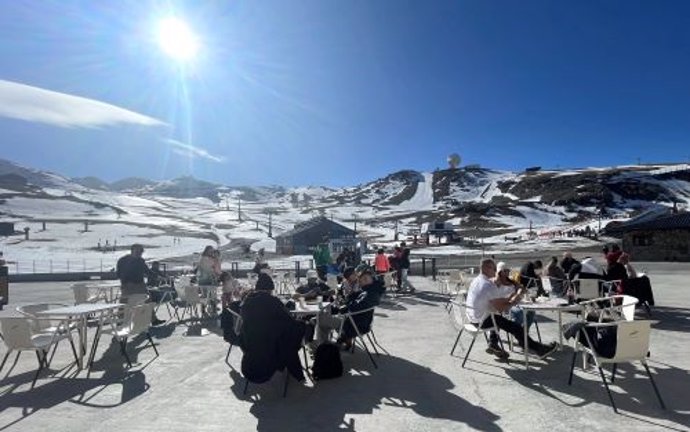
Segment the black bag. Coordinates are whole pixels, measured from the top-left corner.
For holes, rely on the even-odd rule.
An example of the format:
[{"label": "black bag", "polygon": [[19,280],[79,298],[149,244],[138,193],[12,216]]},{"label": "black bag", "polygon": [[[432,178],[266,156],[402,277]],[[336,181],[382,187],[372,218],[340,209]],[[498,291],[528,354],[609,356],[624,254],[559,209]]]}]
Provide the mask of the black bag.
[{"label": "black bag", "polygon": [[333,378],[341,377],[343,373],[343,365],[340,356],[340,348],[335,344],[326,342],[317,347],[312,368],[312,373],[314,380],[332,379]]}]

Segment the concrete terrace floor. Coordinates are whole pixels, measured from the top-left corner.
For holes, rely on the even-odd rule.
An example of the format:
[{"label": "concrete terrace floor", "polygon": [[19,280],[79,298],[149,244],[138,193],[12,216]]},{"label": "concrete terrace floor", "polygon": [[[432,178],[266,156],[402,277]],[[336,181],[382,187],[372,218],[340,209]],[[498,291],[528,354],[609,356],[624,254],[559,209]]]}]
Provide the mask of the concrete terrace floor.
[{"label": "concrete terrace floor", "polygon": [[[24,353],[12,368],[13,354],[0,375],[0,431],[228,431],[329,431],[333,430],[394,431],[482,430],[487,431],[568,431],[615,430],[638,431],[669,430],[690,431],[690,296],[688,292],[689,264],[648,264],[657,301],[653,318],[661,321],[653,327],[650,364],[669,410],[662,412],[642,368],[624,364],[612,389],[621,414],[614,415],[598,374],[578,368],[572,386],[566,385],[572,350],[567,347],[545,361],[534,360],[535,368],[526,372],[517,352],[509,364],[498,362],[484,352],[485,344],[479,339],[465,369],[461,368],[462,356],[470,341],[464,337],[454,357],[448,355],[456,334],[453,319],[444,309],[444,302],[432,280],[419,277],[410,278],[418,290],[416,295],[386,299],[374,320],[378,340],[391,354],[378,357],[379,369],[374,369],[364,352],[342,353],[346,374],[341,378],[302,386],[291,380],[286,399],[282,397],[282,375],[263,385],[250,385],[247,396],[242,396],[243,382],[238,372],[242,352],[233,348],[229,366],[224,362],[227,346],[214,328],[208,336],[184,336],[185,325],[171,324],[151,330],[161,355],[157,359],[141,337],[129,344],[135,366],[128,371],[115,345],[109,346],[109,339],[103,338],[91,376],[70,367],[71,353],[67,343],[62,343],[48,373],[43,373],[34,389],[29,389],[37,363],[34,354]],[[0,316],[15,316],[14,306],[31,302],[72,302],[68,283],[29,283],[11,285],[11,304]],[[548,316],[539,319],[543,338],[554,340],[557,334],[555,322]]]}]

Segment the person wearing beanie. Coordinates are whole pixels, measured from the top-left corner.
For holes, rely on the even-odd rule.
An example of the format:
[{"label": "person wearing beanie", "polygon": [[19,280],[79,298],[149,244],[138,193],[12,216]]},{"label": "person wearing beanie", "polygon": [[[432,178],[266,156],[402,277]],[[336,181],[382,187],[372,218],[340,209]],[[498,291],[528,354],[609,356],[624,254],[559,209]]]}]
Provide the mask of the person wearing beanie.
[{"label": "person wearing beanie", "polygon": [[299,357],[299,353],[306,328],[305,324],[292,318],[280,299],[271,294],[275,287],[271,276],[262,272],[258,277],[254,290],[247,295],[241,306],[242,327],[241,332],[241,344],[244,354],[242,360],[242,373],[250,382],[259,383],[268,381],[275,372],[287,367],[290,373],[300,382],[304,381],[304,375]]}]

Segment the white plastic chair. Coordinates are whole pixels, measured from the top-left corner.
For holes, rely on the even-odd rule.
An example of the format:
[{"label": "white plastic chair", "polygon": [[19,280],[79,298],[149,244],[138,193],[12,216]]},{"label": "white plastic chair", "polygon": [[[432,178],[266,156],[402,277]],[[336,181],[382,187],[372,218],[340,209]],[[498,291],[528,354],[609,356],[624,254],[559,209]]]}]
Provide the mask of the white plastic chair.
[{"label": "white plastic chair", "polygon": [[[373,315],[375,310],[375,306],[370,308],[354,312],[350,312],[340,315],[343,319],[338,334],[342,336],[343,329],[346,322],[349,321],[356,333],[355,340],[356,342],[358,340],[364,349],[375,368],[379,368],[365,341],[364,336],[366,336],[371,344],[376,354],[380,355],[376,347],[378,346],[382,348],[378,342],[373,332]],[[366,314],[367,313],[372,313],[372,321],[368,332],[362,332],[358,327],[354,319],[355,316]],[[352,352],[354,352],[354,342],[352,348]]]},{"label": "white plastic chair", "polygon": [[615,295],[607,297],[602,297],[582,302],[579,303],[583,308],[583,312],[585,316],[598,315],[598,322],[602,322],[605,318],[617,321],[633,321],[635,317],[635,309],[638,302],[637,298],[627,295]]},{"label": "white plastic chair", "polygon": [[[483,328],[478,327],[487,318],[484,315],[478,324],[470,323],[466,311],[473,308],[464,302],[461,303],[453,301],[453,305],[460,308],[461,326],[450,354],[452,356],[459,342],[461,335],[465,332],[469,333],[472,337],[472,340],[463,360],[462,367],[464,368],[467,360],[478,335],[483,333],[486,337],[487,333],[494,331],[498,334],[499,330],[492,315],[491,316],[493,323],[493,327]],[[499,337],[499,343],[503,349],[503,343]]]},{"label": "white plastic chair", "polygon": [[577,297],[582,300],[588,300],[600,298],[599,279],[579,279],[579,293]]},{"label": "white plastic chair", "polygon": [[[39,365],[33,380],[31,388],[33,388],[39,375],[43,368],[48,368],[50,363],[47,355],[50,348],[55,343],[58,338],[57,333],[34,333],[31,328],[43,325],[35,323],[44,319],[18,317],[12,317],[10,318],[0,318],[0,332],[4,335],[2,339],[7,349],[7,351],[0,366],[0,370],[2,370],[8,358],[13,351],[18,351],[18,357],[22,351],[33,351],[36,353]],[[47,319],[49,323],[53,320]]]},{"label": "white plastic chair", "polygon": [[17,312],[30,319],[32,334],[47,334],[54,335],[55,339],[54,348],[48,363],[51,363],[60,342],[65,339],[69,340],[76,361],[77,355],[74,343],[70,333],[77,328],[77,324],[63,319],[42,318],[37,314],[54,308],[66,307],[67,305],[56,303],[42,303],[38,304],[31,304],[16,307]]},{"label": "white plastic chair", "polygon": [[71,286],[74,295],[75,305],[83,304],[88,303],[96,303],[100,301],[107,301],[107,298],[104,293],[99,292],[99,293],[94,294],[90,292],[90,288],[85,284],[81,283],[76,283]]},{"label": "white plastic chair", "polygon": [[[579,335],[575,339],[575,344],[568,384],[571,385],[576,359],[579,352],[592,356],[608,394],[609,400],[614,411],[618,413],[606,378],[603,372],[602,365],[613,364],[611,383],[614,383],[618,363],[630,363],[639,361],[644,367],[646,371],[662,409],[665,409],[665,405],[660,394],[646,361],[649,350],[649,342],[651,330],[651,321],[645,320],[639,321],[622,321],[610,323],[593,323],[580,330],[588,344],[586,345],[579,343]],[[616,350],[613,358],[601,357],[592,347],[592,342],[586,329],[593,329],[616,328]]]},{"label": "white plastic chair", "polygon": [[126,308],[125,318],[119,326],[115,321],[111,321],[109,326],[102,326],[97,332],[92,347],[89,363],[89,369],[93,364],[96,350],[102,334],[110,334],[119,342],[121,352],[127,363],[130,368],[133,366],[126,350],[126,346],[128,338],[141,334],[145,334],[157,357],[159,354],[149,332],[151,322],[151,318],[155,304],[153,303],[146,303],[129,308]]}]

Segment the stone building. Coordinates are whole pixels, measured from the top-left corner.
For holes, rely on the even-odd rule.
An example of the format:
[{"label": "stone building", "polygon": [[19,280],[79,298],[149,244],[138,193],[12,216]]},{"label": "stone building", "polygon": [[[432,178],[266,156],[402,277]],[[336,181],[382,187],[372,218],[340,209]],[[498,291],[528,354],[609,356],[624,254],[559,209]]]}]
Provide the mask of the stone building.
[{"label": "stone building", "polygon": [[690,261],[690,212],[661,215],[653,219],[636,222],[634,220],[620,225],[607,230],[610,234],[622,237],[622,246],[624,251],[628,252],[634,261]]}]

